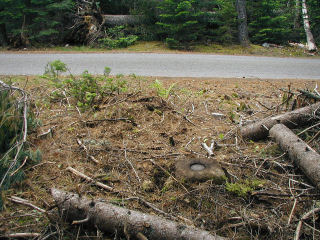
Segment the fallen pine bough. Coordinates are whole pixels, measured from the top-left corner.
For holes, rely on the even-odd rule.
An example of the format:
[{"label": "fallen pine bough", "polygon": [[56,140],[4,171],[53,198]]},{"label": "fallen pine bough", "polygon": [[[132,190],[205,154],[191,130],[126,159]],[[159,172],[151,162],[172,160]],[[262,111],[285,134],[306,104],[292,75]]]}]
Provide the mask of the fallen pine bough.
[{"label": "fallen pine bough", "polygon": [[283,150],[288,152],[289,156],[295,163],[304,173],[314,185],[318,188],[320,188],[320,155],[313,149],[309,146],[287,127],[282,124],[277,124],[271,128],[270,132],[270,136],[275,139],[280,146]]},{"label": "fallen pine bough", "polygon": [[314,119],[316,115],[319,115],[320,101],[318,103],[289,112],[280,115],[269,117],[246,126],[241,127],[240,131],[243,138],[248,139],[256,140],[260,140],[268,137],[270,129],[275,125],[280,123],[288,127],[288,128],[292,128],[305,125],[309,123]]},{"label": "fallen pine bough", "polygon": [[226,238],[210,234],[209,232],[168,220],[160,217],[131,210],[100,201],[89,200],[76,194],[71,193],[56,189],[51,189],[51,193],[58,206],[60,214],[73,224],[82,224],[82,223],[97,227],[101,232],[116,233],[122,233],[127,239],[131,238],[138,239],[178,239],[201,240],[222,240]]}]

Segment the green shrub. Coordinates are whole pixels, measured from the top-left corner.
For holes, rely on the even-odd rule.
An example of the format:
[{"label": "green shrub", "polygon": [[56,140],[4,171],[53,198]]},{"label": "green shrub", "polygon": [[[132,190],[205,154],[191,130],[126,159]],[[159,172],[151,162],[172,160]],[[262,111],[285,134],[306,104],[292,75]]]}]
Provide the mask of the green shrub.
[{"label": "green shrub", "polygon": [[108,29],[107,33],[107,37],[99,39],[98,41],[101,45],[101,46],[105,47],[109,49],[121,48],[125,48],[132,45],[138,40],[138,36],[134,35],[126,35],[124,28],[124,26],[116,26],[118,27],[110,28]]},{"label": "green shrub", "polygon": [[47,64],[45,68],[45,75],[49,76],[53,79],[58,79],[61,74],[61,73],[65,73],[68,70],[66,64],[59,60],[56,60],[52,62]]},{"label": "green shrub", "polygon": [[175,86],[175,83],[174,83],[167,89],[163,86],[162,82],[156,79],[151,85],[152,88],[156,89],[158,95],[163,98],[167,99],[170,95],[171,94],[172,94],[174,86]]},{"label": "green shrub", "polygon": [[[47,68],[51,71],[46,71],[44,77],[50,80],[54,87],[57,89],[51,93],[51,99],[55,101],[64,99],[69,98],[74,101],[75,105],[83,111],[95,106],[97,104],[107,95],[123,92],[127,90],[127,82],[120,78],[112,79],[114,78],[109,77],[111,70],[109,67],[105,67],[103,76],[95,76],[91,74],[87,71],[84,71],[82,75],[78,77],[76,77],[71,74],[67,77],[63,78],[55,77],[63,70],[59,70],[62,65],[59,60],[48,63]],[[66,65],[64,69],[67,69]]]}]

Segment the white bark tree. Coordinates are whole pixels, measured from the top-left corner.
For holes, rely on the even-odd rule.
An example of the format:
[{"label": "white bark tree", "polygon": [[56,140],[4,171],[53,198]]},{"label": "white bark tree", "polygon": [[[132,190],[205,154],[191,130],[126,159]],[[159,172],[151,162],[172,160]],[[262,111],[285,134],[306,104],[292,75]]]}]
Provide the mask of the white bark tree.
[{"label": "white bark tree", "polygon": [[307,39],[307,47],[309,51],[316,51],[317,49],[313,35],[311,31],[309,19],[309,16],[307,10],[306,0],[302,0],[302,14],[304,26],[305,31]]}]

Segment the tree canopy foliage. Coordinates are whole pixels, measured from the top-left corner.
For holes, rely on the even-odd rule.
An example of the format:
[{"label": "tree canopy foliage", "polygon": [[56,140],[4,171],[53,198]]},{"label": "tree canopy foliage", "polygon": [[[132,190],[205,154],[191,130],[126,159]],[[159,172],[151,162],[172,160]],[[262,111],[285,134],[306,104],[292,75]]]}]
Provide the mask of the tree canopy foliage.
[{"label": "tree canopy foliage", "polygon": [[[237,0],[95,0],[0,0],[0,44],[4,46],[9,45],[15,47],[27,47],[31,45],[70,44],[98,44],[100,39],[104,38],[109,26],[103,22],[103,15],[126,15],[131,14],[138,15],[140,19],[140,24],[125,27],[128,35],[136,35],[143,40],[164,40],[171,48],[191,48],[193,44],[214,42],[228,44],[238,42],[238,26],[239,20],[236,7]],[[301,13],[301,0],[252,0],[246,1],[246,9],[249,39],[251,43],[261,44],[265,42],[277,44],[286,44],[290,41],[295,42],[305,42],[306,40]],[[307,0],[311,30],[318,45],[320,42],[320,0]]]}]

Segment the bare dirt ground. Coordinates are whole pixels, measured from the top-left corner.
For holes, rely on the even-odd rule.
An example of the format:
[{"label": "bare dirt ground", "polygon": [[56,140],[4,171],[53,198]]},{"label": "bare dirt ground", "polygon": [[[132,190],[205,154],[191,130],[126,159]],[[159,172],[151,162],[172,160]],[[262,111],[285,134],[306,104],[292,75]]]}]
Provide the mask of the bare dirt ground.
[{"label": "bare dirt ground", "polygon": [[[167,218],[184,222],[231,239],[293,239],[298,222],[305,212],[320,206],[320,195],[294,164],[277,146],[270,138],[259,142],[243,141],[238,133],[239,125],[290,109],[293,102],[286,103],[288,91],[296,93],[298,89],[313,89],[320,81],[302,80],[219,79],[164,78],[160,79],[166,89],[175,84],[167,96],[162,96],[151,86],[155,79],[136,77],[126,77],[129,89],[123,93],[107,96],[94,109],[82,113],[71,107],[72,99],[55,102],[50,101],[49,95],[54,90],[43,80],[19,78],[15,84],[26,88],[33,98],[37,118],[41,120],[41,126],[28,137],[33,149],[40,149],[43,157],[39,164],[24,166],[27,177],[23,182],[2,193],[5,200],[5,209],[0,216],[0,237],[10,233],[32,232],[41,233],[39,239],[115,239],[115,234],[103,235],[95,229],[89,229],[81,225],[70,225],[59,218],[49,190],[53,187],[76,193],[94,199],[103,199],[108,202],[146,213],[163,216],[157,209],[168,213]],[[211,180],[190,182],[180,178],[175,172],[175,161],[188,157],[206,157],[206,152],[200,145],[204,142],[209,143],[214,140],[221,146],[216,149],[214,157],[224,169],[227,183],[220,184],[216,184]],[[315,215],[306,220],[301,231],[300,239],[320,239],[319,217]],[[83,180],[65,169],[71,167],[98,181],[113,187],[117,192],[109,192]],[[47,210],[47,213],[41,213],[33,208],[10,201],[9,196],[17,196],[28,200],[35,205]],[[226,187],[228,183],[238,183],[238,189],[231,190]],[[49,129],[53,129],[52,134],[37,137]],[[314,148],[319,150],[319,141],[311,143]],[[80,141],[87,147],[87,153],[76,141]],[[150,208],[146,202],[153,204],[157,208]],[[218,117],[213,113],[221,113],[224,117]],[[91,156],[99,162],[92,162]]]}]

